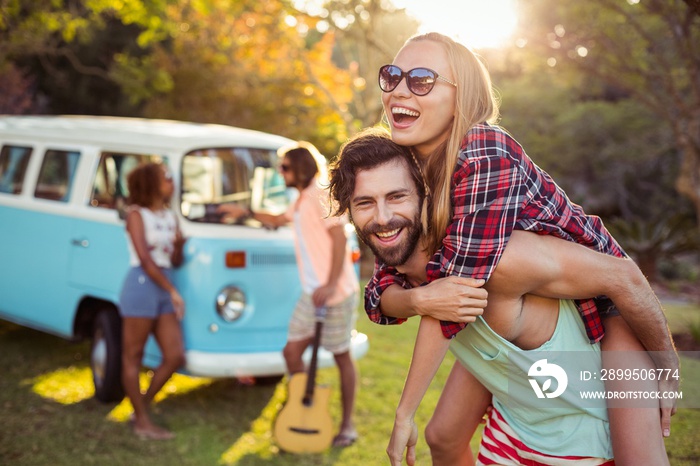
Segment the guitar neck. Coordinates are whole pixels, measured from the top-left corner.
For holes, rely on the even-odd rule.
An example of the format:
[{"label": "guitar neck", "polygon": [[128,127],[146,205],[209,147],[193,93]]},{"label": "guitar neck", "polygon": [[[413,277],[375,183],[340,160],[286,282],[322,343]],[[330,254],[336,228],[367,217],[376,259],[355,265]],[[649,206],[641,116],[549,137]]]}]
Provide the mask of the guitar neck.
[{"label": "guitar neck", "polygon": [[313,344],[312,355],[308,371],[307,381],[304,399],[303,400],[304,405],[308,406],[312,403],[314,392],[317,367],[317,357],[323,323],[319,319],[316,323],[314,339]]}]

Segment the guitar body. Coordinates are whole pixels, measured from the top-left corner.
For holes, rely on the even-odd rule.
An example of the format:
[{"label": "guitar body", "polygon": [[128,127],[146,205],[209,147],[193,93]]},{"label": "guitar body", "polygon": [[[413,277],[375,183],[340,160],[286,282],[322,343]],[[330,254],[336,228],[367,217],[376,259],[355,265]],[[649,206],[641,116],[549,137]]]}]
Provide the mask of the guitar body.
[{"label": "guitar body", "polygon": [[313,397],[308,407],[304,404],[305,391],[308,381],[307,373],[297,373],[290,377],[288,392],[288,400],[280,412],[275,422],[273,433],[277,443],[283,450],[293,453],[313,453],[323,451],[330,447],[333,437],[333,423],[328,407],[330,395],[330,387],[316,386]]}]

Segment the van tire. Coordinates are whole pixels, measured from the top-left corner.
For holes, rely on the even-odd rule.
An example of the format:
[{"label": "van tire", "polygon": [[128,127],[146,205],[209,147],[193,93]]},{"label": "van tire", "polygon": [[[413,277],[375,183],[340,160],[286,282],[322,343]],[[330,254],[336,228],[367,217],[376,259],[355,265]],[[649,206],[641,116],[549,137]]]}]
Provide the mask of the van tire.
[{"label": "van tire", "polygon": [[102,402],[117,402],[123,400],[124,394],[121,378],[122,343],[121,338],[121,320],[117,312],[111,309],[103,309],[97,312],[93,325],[92,340],[90,359],[90,364],[92,371],[95,393],[95,398]]},{"label": "van tire", "polygon": [[269,386],[276,385],[281,382],[284,376],[282,375],[276,375],[272,376],[263,376],[255,377],[255,384],[262,386]]}]

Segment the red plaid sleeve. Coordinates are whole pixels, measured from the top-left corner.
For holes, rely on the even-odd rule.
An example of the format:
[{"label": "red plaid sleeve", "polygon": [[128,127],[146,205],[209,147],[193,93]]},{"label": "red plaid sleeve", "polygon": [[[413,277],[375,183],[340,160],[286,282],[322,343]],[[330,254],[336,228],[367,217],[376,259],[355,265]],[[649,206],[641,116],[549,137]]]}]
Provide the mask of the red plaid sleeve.
[{"label": "red plaid sleeve", "polygon": [[379,308],[381,295],[389,286],[396,284],[406,289],[410,289],[410,285],[407,281],[404,275],[400,273],[394,268],[375,260],[374,274],[365,287],[365,310],[370,320],[378,324],[387,325],[400,324],[406,321],[406,319],[387,316],[383,314]]}]

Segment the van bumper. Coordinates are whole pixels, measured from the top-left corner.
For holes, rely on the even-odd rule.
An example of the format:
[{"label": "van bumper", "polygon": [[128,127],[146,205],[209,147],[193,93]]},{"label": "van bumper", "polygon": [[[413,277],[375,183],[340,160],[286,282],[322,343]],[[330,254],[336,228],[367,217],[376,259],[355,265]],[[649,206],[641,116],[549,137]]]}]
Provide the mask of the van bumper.
[{"label": "van bumper", "polygon": [[[286,373],[286,365],[281,351],[260,353],[216,353],[188,350],[186,354],[185,372],[193,376],[206,377],[222,377],[269,376],[282,375]],[[362,333],[355,332],[351,341],[351,354],[354,359],[359,359],[365,356],[369,349],[368,336]],[[332,354],[323,348],[319,348],[318,355],[318,367],[329,367],[334,365],[334,359]],[[311,358],[312,348],[307,348],[303,356],[304,361],[308,364]]]}]

